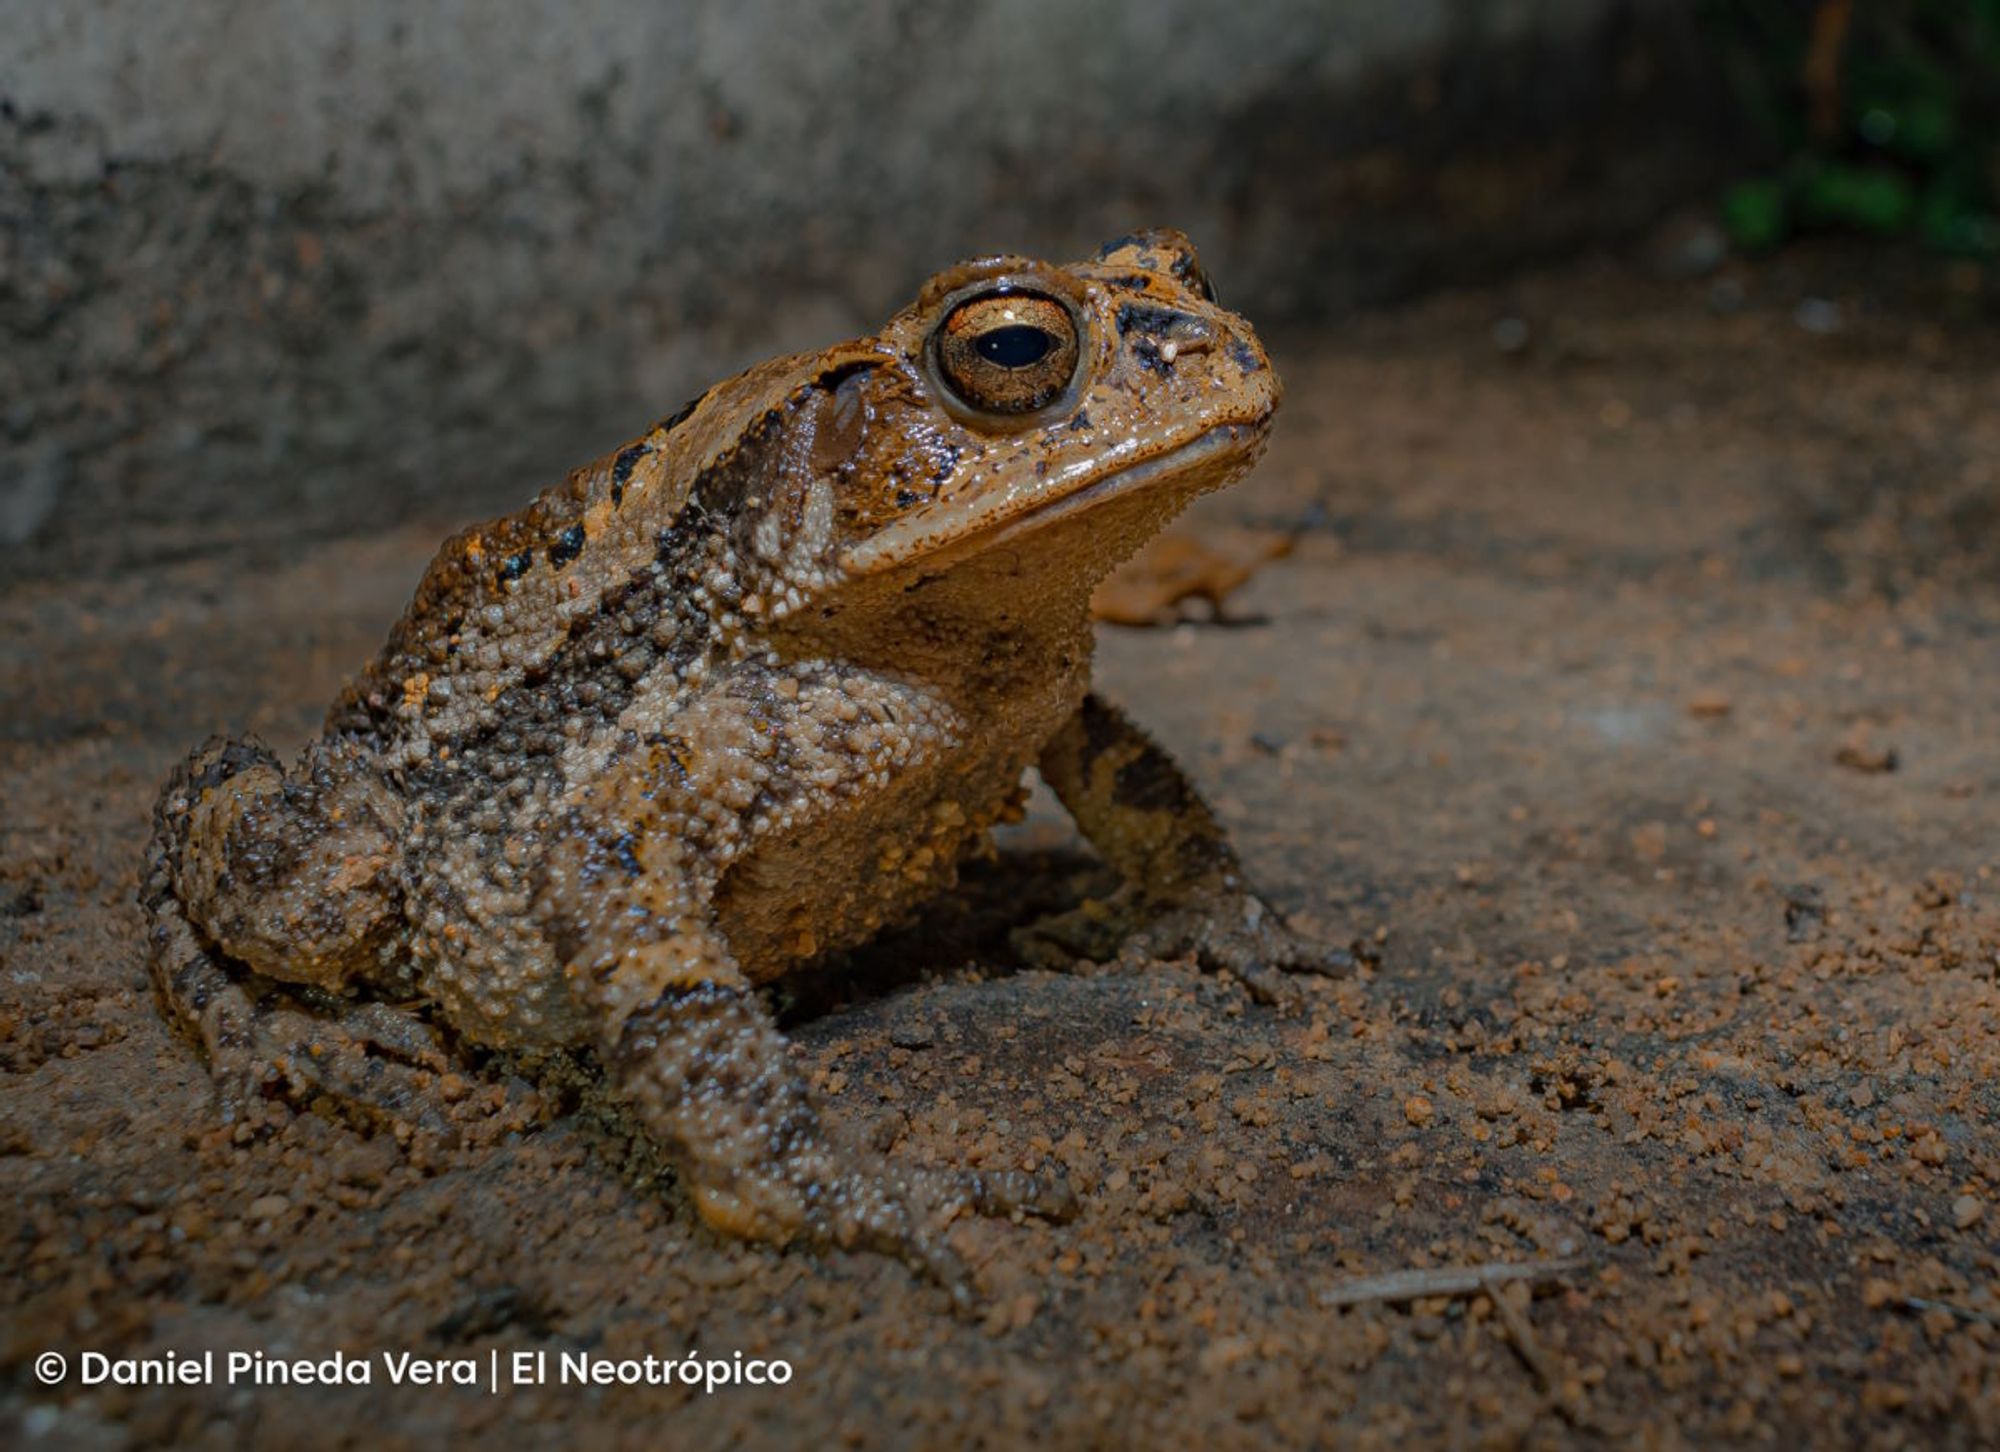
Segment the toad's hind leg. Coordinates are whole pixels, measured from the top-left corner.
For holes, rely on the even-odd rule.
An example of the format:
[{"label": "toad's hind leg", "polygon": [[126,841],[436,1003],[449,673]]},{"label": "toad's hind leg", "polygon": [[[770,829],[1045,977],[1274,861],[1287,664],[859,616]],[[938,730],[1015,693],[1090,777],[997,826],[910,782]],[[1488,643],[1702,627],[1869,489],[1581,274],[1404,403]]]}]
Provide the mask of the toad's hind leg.
[{"label": "toad's hind leg", "polygon": [[173,776],[158,802],[142,897],[149,924],[149,968],[168,1018],[203,1049],[229,1112],[276,1092],[298,1100],[328,1097],[341,1109],[423,1125],[435,1119],[427,1100],[428,1075],[446,1062],[435,1035],[419,1018],[385,1004],[343,1001],[334,993],[369,964],[391,924],[395,813],[393,800],[365,771],[365,757],[340,745],[315,745],[289,775],[261,747],[212,741]]},{"label": "toad's hind leg", "polygon": [[395,922],[400,806],[363,749],[339,739],[312,743],[289,773],[260,745],[214,740],[203,747],[170,779],[157,804],[148,867],[148,903],[171,896],[197,935],[225,955],[267,978],[335,990],[370,967]]}]

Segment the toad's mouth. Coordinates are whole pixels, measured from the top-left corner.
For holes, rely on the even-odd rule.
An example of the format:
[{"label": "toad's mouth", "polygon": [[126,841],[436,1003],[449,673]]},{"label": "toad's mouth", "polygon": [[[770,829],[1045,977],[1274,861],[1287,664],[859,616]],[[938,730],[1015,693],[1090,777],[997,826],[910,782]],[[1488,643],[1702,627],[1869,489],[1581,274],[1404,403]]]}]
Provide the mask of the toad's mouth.
[{"label": "toad's mouth", "polygon": [[1216,426],[1176,449],[1125,465],[1108,467],[1101,457],[1067,489],[1050,490],[1045,480],[1024,497],[970,502],[962,508],[926,512],[884,530],[847,551],[842,562],[851,577],[879,574],[902,564],[1009,544],[1119,499],[1154,488],[1170,479],[1189,497],[1223,486],[1255,462],[1269,431],[1264,425],[1233,423]]}]

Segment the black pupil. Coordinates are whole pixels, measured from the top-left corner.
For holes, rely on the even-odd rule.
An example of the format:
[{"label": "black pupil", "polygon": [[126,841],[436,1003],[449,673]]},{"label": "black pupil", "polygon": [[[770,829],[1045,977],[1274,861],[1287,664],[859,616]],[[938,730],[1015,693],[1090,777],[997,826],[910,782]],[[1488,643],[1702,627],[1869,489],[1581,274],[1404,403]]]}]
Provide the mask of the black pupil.
[{"label": "black pupil", "polygon": [[982,334],[976,339],[975,346],[981,357],[1001,367],[1012,369],[1026,367],[1043,359],[1055,345],[1054,337],[1041,328],[1026,324],[1014,324],[993,329]]}]

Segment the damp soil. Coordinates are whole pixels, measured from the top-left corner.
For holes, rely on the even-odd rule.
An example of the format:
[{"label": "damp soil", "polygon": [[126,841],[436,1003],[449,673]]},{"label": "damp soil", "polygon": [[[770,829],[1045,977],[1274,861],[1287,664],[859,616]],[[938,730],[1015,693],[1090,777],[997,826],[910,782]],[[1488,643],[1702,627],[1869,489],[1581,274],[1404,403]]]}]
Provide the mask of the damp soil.
[{"label": "damp soil", "polygon": [[[1058,1167],[1082,1194],[1074,1222],[951,1225],[983,1288],[973,1316],[880,1256],[762,1249],[716,1239],[589,1085],[532,1084],[499,1059],[456,1068],[448,1134],[350,1123],[282,1103],[226,1126],[194,1051],[168,1032],[149,995],[133,892],[153,791],[177,756],[214,729],[295,745],[383,634],[448,521],[311,542],[253,559],[195,553],[111,578],[19,584],[0,599],[0,1411],[12,1445],[408,1445],[481,1436],[530,1445],[1566,1444],[1991,1445],[2000,1439],[2000,870],[2000,347],[1949,276],[1893,284],[1837,258],[1668,282],[1618,264],[1578,266],[1304,335],[1275,331],[1289,398],[1273,450],[1250,482],[1200,507],[1204,522],[1295,537],[1217,611],[1162,629],[1103,628],[1099,681],[1182,757],[1227,820],[1266,895],[1309,931],[1366,948],[1356,976],[1305,984],[1305,1011],[1284,1017],[1185,963],[1058,975],[1010,960],[1007,927],[1107,886],[1064,820],[1043,805],[922,924],[784,992],[781,1008],[829,1115],[918,1163]],[[182,1359],[207,1351],[377,1359],[370,1387],[83,1387],[81,1354]],[[784,1358],[788,1386],[561,1386],[553,1372],[560,1354]],[[389,1386],[379,1356],[500,1358],[547,1351],[550,1384],[502,1390]],[[64,1353],[73,1374],[43,1388],[33,1360]]]}]

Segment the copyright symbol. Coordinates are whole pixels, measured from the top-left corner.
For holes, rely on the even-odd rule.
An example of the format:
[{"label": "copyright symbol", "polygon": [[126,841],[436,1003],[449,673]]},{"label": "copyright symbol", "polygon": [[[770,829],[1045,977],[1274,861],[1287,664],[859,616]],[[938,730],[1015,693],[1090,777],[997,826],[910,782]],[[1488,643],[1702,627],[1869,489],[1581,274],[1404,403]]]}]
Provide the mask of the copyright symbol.
[{"label": "copyright symbol", "polygon": [[66,1359],[59,1353],[51,1351],[38,1356],[35,1363],[35,1373],[40,1382],[45,1385],[55,1385],[62,1381],[66,1373]]}]

